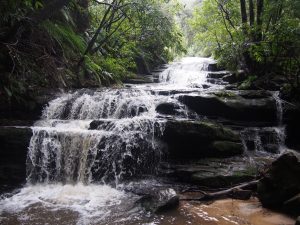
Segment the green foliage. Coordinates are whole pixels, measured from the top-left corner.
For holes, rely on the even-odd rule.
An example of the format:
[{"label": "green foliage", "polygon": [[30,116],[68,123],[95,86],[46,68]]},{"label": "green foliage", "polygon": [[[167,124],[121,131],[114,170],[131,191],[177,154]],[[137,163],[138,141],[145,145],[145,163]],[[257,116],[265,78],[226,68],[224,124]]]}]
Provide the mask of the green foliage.
[{"label": "green foliage", "polygon": [[[137,72],[137,59],[143,57],[151,69],[170,60],[184,50],[182,43],[182,34],[174,19],[175,15],[181,7],[176,0],[151,0],[147,1],[133,0],[119,0],[113,1],[115,7],[110,7],[107,3],[100,1],[70,1],[68,5],[53,4],[57,9],[53,11],[48,1],[42,0],[11,0],[2,2],[0,10],[2,17],[0,21],[0,73],[2,77],[0,81],[0,96],[10,101],[15,100],[21,101],[32,89],[48,87],[61,87],[65,88],[74,87],[111,85],[115,83],[119,83],[127,77]],[[36,15],[48,13],[50,8],[52,10],[48,17],[42,19]]]},{"label": "green foliage", "polygon": [[239,87],[239,89],[245,90],[250,89],[251,89],[253,82],[257,80],[257,76],[248,76],[248,78],[244,81],[243,82]]},{"label": "green foliage", "polygon": [[[256,8],[259,1],[253,1],[255,6],[253,12],[256,16],[251,24],[249,18],[250,9],[248,0],[245,0],[248,19],[247,23],[242,23],[241,15],[240,0],[229,0],[225,1],[219,0],[214,1],[210,0],[204,0],[200,7],[196,8],[194,12],[193,17],[189,22],[194,32],[194,41],[196,45],[195,49],[199,49],[198,54],[207,56],[210,55],[217,59],[220,64],[232,70],[244,69],[248,75],[254,74],[258,76],[262,76],[268,74],[277,74],[285,77],[295,85],[299,85],[300,57],[300,19],[299,15],[300,7],[299,1],[289,0],[267,0],[263,1],[262,13],[259,16]],[[247,83],[249,84],[251,78]]]},{"label": "green foliage", "polygon": [[86,43],[82,37],[78,34],[75,33],[70,25],[66,24],[61,24],[53,22],[52,22],[48,20],[44,22],[41,25],[51,36],[53,38],[63,47],[70,48],[78,54],[83,53],[86,48]]}]

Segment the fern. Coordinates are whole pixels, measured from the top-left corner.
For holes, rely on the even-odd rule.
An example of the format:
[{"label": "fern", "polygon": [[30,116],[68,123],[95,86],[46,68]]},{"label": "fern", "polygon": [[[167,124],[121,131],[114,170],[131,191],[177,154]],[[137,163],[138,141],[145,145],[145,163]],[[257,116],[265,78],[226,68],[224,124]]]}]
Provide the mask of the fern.
[{"label": "fern", "polygon": [[71,26],[59,24],[60,23],[55,23],[50,21],[46,21],[42,23],[42,27],[47,31],[52,38],[54,38],[63,48],[66,45],[70,48],[76,52],[81,53],[85,52],[86,47],[86,43],[82,37],[74,32]]}]

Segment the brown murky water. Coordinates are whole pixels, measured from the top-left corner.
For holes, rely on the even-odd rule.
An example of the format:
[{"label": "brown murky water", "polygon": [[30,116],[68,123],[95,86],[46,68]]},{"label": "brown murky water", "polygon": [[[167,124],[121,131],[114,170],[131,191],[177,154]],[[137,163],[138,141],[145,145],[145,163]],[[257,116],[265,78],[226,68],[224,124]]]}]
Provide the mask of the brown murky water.
[{"label": "brown murky water", "polygon": [[186,215],[186,220],[178,220],[174,223],[160,223],[163,224],[190,224],[213,225],[230,225],[234,224],[241,225],[295,225],[295,220],[285,215],[278,213],[262,208],[260,202],[255,198],[247,201],[235,200],[229,199],[216,201],[210,204],[206,204],[186,202],[182,202],[179,209],[180,215],[184,214],[183,219]]},{"label": "brown murky water", "polygon": [[78,224],[113,225],[117,224],[136,225],[183,225],[187,224],[208,225],[295,225],[295,220],[285,215],[262,208],[260,203],[255,197],[250,200],[246,201],[228,199],[224,200],[219,200],[211,203],[189,202],[182,201],[178,209],[153,217],[144,213],[137,213],[133,211],[131,217],[126,216],[122,219],[122,213],[116,215],[112,215],[101,222],[100,217],[95,220],[84,219],[79,220],[78,214],[68,210],[51,210],[38,205],[33,206],[16,215],[10,214],[3,215],[0,219],[0,224],[7,225],[45,225],[67,225]]}]

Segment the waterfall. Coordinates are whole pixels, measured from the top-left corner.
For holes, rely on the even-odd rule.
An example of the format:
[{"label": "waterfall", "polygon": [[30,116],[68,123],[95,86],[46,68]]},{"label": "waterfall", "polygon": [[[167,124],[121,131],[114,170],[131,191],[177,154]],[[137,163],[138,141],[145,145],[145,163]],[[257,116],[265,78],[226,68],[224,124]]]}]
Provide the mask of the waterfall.
[{"label": "waterfall", "polygon": [[123,179],[145,174],[153,174],[163,154],[163,147],[157,139],[163,133],[165,119],[155,111],[159,103],[170,102],[179,106],[178,115],[188,119],[189,114],[186,108],[178,101],[176,97],[159,95],[157,91],[167,86],[180,85],[186,87],[197,84],[201,85],[205,82],[208,64],[214,60],[202,58],[186,58],[182,62],[174,64],[160,74],[160,85],[150,88],[136,87],[118,89],[82,90],[71,93],[64,94],[50,102],[43,112],[41,120],[37,122],[33,128],[33,135],[30,142],[27,164],[27,181],[32,184],[41,183],[45,184],[59,182],[66,184],[73,184],[80,183],[89,184],[95,182],[109,183],[113,182],[117,186]]},{"label": "waterfall", "polygon": [[200,88],[202,84],[206,84],[207,73],[209,63],[215,62],[211,59],[205,58],[200,58],[188,57],[179,62],[175,62],[164,71],[160,74],[159,79],[160,83],[165,83],[170,87],[178,89],[185,88]]},{"label": "waterfall", "polygon": [[244,148],[247,152],[251,151],[262,152],[270,152],[274,153],[275,152],[280,153],[285,147],[285,141],[286,137],[285,132],[285,127],[283,124],[283,104],[278,91],[271,93],[276,105],[277,119],[277,126],[271,127],[267,127],[259,128],[255,127],[249,128],[245,128],[241,133],[241,137]]},{"label": "waterfall", "polygon": [[[139,189],[162,185],[159,179],[155,180],[155,185],[151,183],[155,176],[162,172],[160,163],[167,158],[166,148],[162,141],[167,135],[169,128],[167,122],[180,122],[196,124],[201,119],[213,124],[211,120],[222,123],[229,123],[224,120],[206,115],[197,114],[188,103],[183,103],[181,96],[217,96],[216,91],[224,89],[224,85],[208,83],[208,66],[214,60],[203,58],[185,58],[180,62],[176,62],[168,66],[164,71],[159,74],[159,83],[155,84],[127,85],[121,88],[101,88],[92,90],[86,89],[72,91],[62,94],[54,100],[50,101],[43,111],[40,120],[36,122],[32,128],[32,135],[28,149],[27,164],[27,183],[18,193],[0,200],[0,209],[4,209],[11,221],[31,221],[36,217],[42,221],[35,221],[31,224],[43,224],[43,218],[54,212],[53,218],[72,219],[68,222],[55,220],[56,224],[123,224],[140,217],[144,218],[150,216],[137,207],[139,190],[135,193],[136,183],[140,185]],[[246,150],[246,154],[240,156],[244,164],[249,160],[256,165],[255,157],[251,158],[251,152],[257,152],[263,156],[269,156],[267,152],[278,153],[278,146],[283,146],[285,137],[282,122],[283,105],[277,92],[273,95],[277,108],[278,127],[248,127],[241,131],[242,144]],[[198,135],[192,128],[187,135]],[[240,127],[232,127],[232,133],[239,131]],[[190,170],[199,173],[196,168]],[[188,125],[181,129],[189,129]],[[202,150],[202,146],[195,146]],[[186,150],[183,145],[182,152]],[[46,221],[52,220],[47,217]]]},{"label": "waterfall", "polygon": [[80,93],[80,92],[64,95],[52,101],[45,109],[41,120],[37,122],[33,128],[33,135],[30,142],[27,164],[27,180],[31,183],[51,183],[55,182],[70,183],[90,183],[94,181],[100,181],[104,183],[113,180],[117,185],[120,180],[144,173],[154,172],[156,164],[160,161],[162,152],[156,138],[163,130],[163,119],[156,119],[155,104],[161,100],[147,92],[138,90],[119,89],[121,90],[105,90],[101,92]]}]

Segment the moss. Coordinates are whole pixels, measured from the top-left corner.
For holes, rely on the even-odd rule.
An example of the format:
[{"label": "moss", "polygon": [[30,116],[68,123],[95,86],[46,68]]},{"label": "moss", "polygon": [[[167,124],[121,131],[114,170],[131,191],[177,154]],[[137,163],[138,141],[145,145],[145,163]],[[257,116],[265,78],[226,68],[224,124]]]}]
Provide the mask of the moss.
[{"label": "moss", "polygon": [[235,94],[235,93],[227,91],[223,91],[219,92],[214,92],[213,94],[218,97],[223,98],[234,98],[238,96]]}]

